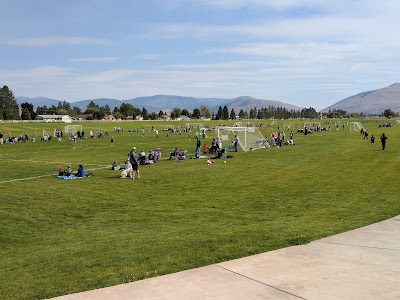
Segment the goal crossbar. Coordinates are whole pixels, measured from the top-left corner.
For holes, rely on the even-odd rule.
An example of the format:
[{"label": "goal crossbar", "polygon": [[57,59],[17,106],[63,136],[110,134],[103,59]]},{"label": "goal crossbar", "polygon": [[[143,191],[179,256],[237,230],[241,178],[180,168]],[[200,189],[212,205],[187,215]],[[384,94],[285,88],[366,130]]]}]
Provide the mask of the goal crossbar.
[{"label": "goal crossbar", "polygon": [[217,127],[217,136],[223,139],[221,140],[229,140],[234,141],[237,136],[238,140],[238,144],[243,151],[247,151],[257,149],[264,148],[268,147],[265,139],[258,129],[259,128],[253,127],[238,127],[221,126]]}]

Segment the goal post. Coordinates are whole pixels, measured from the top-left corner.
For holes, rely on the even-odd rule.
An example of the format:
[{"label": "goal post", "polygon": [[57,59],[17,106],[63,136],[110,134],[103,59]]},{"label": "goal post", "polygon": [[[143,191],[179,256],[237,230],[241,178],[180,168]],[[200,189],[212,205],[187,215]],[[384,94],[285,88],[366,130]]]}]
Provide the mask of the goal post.
[{"label": "goal post", "polygon": [[42,139],[43,141],[47,141],[50,140],[51,135],[46,132],[47,131],[43,129],[42,134]]},{"label": "goal post", "polygon": [[64,127],[64,133],[68,133],[73,132],[75,135],[78,131],[81,132],[82,132],[82,125],[68,125]]},{"label": "goal post", "polygon": [[263,136],[260,132],[258,128],[254,127],[231,127],[221,126],[217,128],[217,134],[223,141],[227,141],[231,142],[234,141],[236,136],[238,137],[240,147],[243,151],[247,151],[256,149],[267,148],[268,144]]},{"label": "goal post", "polygon": [[365,128],[363,126],[360,122],[350,122],[350,127],[349,125],[350,131],[359,131]]}]

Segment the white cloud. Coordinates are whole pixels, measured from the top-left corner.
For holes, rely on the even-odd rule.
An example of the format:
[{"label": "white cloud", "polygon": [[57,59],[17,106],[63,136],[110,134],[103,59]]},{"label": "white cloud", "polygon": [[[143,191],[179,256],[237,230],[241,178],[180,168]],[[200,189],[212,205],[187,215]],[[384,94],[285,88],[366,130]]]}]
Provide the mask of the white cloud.
[{"label": "white cloud", "polygon": [[123,80],[125,80],[138,71],[126,69],[116,69],[114,70],[110,70],[82,76],[79,79],[79,81],[89,83],[94,83],[113,82]]},{"label": "white cloud", "polygon": [[236,9],[244,7],[255,6],[271,8],[279,10],[282,10],[295,7],[307,6],[311,5],[312,6],[321,5],[327,2],[326,1],[320,0],[278,0],[280,1],[274,0],[195,0],[194,3],[198,5],[213,7],[228,9]]},{"label": "white cloud", "polygon": [[159,54],[143,54],[139,55],[136,55],[135,58],[142,60],[157,60],[161,58],[161,55]]},{"label": "white cloud", "polygon": [[55,36],[51,37],[26,38],[15,39],[7,41],[6,44],[13,46],[34,47],[60,46],[93,45],[106,45],[110,44],[110,40],[96,38],[84,37],[72,37]]},{"label": "white cloud", "polygon": [[18,70],[0,70],[0,79],[6,81],[10,79],[25,79],[32,80],[32,82],[40,81],[44,81],[57,80],[61,77],[71,75],[74,71],[74,69],[66,67],[52,66],[43,66],[35,68]]},{"label": "white cloud", "polygon": [[119,57],[87,57],[85,58],[75,58],[69,60],[72,62],[109,62],[119,60]]}]

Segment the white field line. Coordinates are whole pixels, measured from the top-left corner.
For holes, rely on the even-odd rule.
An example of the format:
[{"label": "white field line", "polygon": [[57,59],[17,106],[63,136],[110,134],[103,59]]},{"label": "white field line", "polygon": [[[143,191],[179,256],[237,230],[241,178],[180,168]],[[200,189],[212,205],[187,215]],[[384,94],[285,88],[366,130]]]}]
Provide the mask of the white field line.
[{"label": "white field line", "polygon": [[[10,161],[19,162],[27,162],[36,163],[53,164],[64,164],[69,165],[78,164],[80,163],[63,162],[43,161],[34,160],[18,159],[14,159],[0,158],[0,160]],[[87,164],[85,165],[94,166],[103,166],[105,165],[99,164]]]},{"label": "white field line", "polygon": [[[54,176],[56,175],[53,173],[51,174],[49,174],[37,176],[22,178],[9,180],[5,181],[1,181],[0,184],[13,182],[20,181],[35,179],[40,178]],[[111,165],[103,165],[102,167],[87,169],[89,171],[101,169],[107,168],[111,168]]]}]

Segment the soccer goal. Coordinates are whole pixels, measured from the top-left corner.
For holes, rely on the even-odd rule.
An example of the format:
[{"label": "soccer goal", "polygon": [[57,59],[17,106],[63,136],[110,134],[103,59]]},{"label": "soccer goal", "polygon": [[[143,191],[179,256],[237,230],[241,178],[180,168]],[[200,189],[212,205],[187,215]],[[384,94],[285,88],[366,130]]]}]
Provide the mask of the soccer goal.
[{"label": "soccer goal", "polygon": [[364,128],[360,122],[350,122],[350,127],[349,125],[350,131],[359,131]]},{"label": "soccer goal", "polygon": [[75,135],[78,131],[81,132],[82,132],[82,125],[68,125],[64,127],[64,133],[68,133],[73,132]]},{"label": "soccer goal", "polygon": [[246,151],[263,148],[267,148],[268,145],[265,139],[258,129],[254,127],[228,127],[222,126],[217,129],[218,133],[217,133],[220,138],[224,141],[229,141],[229,143],[235,140],[235,136],[237,136],[239,140],[239,145],[243,151]]},{"label": "soccer goal", "polygon": [[50,140],[51,135],[46,132],[47,131],[43,129],[42,135],[42,139],[43,141],[47,141]]}]

